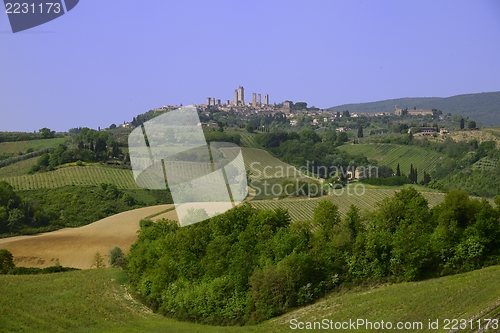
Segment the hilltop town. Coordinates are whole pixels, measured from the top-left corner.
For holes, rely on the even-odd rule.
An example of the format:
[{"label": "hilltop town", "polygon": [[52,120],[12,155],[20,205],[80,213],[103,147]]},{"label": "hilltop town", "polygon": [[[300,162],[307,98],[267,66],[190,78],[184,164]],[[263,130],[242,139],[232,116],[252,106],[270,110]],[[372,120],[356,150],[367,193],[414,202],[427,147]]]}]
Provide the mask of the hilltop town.
[{"label": "hilltop town", "polygon": [[[305,102],[295,102],[288,100],[278,103],[270,103],[270,95],[266,93],[262,102],[262,94],[253,92],[251,101],[245,101],[245,91],[243,86],[239,86],[234,92],[233,100],[226,100],[223,104],[221,99],[213,97],[207,97],[205,104],[190,104],[189,106],[196,107],[200,115],[200,119],[210,121],[217,120],[213,118],[214,113],[219,113],[218,117],[223,119],[230,115],[246,120],[257,117],[264,117],[279,118],[281,123],[287,123],[291,126],[296,126],[300,123],[304,122],[299,120],[305,116],[312,125],[316,125],[342,122],[342,118],[366,118],[394,116],[399,117],[411,116],[432,117],[432,120],[444,121],[445,117],[440,110],[433,109],[431,110],[415,108],[411,110],[399,108],[394,105],[394,112],[389,112],[385,110],[377,112],[350,112],[349,110],[337,111],[329,109],[321,109],[314,106],[310,106]],[[182,105],[166,105],[151,110],[144,115],[147,115],[138,121],[134,118],[133,122],[125,122],[118,127],[132,128],[145,121],[165,112],[176,109],[182,106]],[[348,130],[348,128],[341,126],[338,131]]]},{"label": "hilltop town", "polygon": [[[269,94],[264,94],[264,98],[262,103],[262,94],[258,93],[252,93],[252,100],[245,102],[245,92],[243,86],[239,86],[234,92],[234,96],[233,100],[227,100],[223,104],[221,99],[207,96],[205,104],[191,104],[190,106],[196,107],[200,112],[219,111],[233,112],[242,116],[257,115],[273,115],[279,113],[285,114],[288,118],[292,118],[296,115],[307,115],[311,116],[326,115],[332,116],[327,120],[331,120],[345,116],[354,117],[354,118],[362,116],[369,117],[388,116],[395,115],[399,116],[410,115],[419,115],[424,116],[428,115],[435,116],[439,110],[414,109],[414,110],[403,109],[395,107],[394,113],[383,111],[373,113],[361,112],[348,112],[333,111],[329,109],[321,109],[313,106],[308,107],[306,102],[298,102],[294,103],[290,100],[271,104]],[[165,105],[154,109],[154,111],[161,112],[178,108],[183,105]]]}]

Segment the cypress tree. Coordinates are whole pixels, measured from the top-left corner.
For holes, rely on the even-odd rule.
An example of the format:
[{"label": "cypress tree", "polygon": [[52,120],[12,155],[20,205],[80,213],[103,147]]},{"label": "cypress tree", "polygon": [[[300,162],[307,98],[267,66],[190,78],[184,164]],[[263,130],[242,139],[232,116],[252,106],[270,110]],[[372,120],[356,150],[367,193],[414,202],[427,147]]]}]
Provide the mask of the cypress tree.
[{"label": "cypress tree", "polygon": [[358,128],[357,136],[358,138],[362,138],[363,136],[363,127],[361,124]]}]

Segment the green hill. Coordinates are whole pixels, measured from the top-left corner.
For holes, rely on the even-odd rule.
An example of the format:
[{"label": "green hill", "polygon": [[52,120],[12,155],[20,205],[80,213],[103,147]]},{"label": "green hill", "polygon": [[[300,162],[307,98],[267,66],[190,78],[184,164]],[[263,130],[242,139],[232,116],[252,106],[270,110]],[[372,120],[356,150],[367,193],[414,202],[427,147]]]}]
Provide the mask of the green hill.
[{"label": "green hill", "polygon": [[441,155],[436,152],[427,150],[423,148],[412,146],[407,146],[392,144],[355,144],[351,145],[346,145],[339,147],[340,150],[344,150],[354,155],[360,154],[365,156],[369,159],[378,161],[379,165],[383,165],[391,167],[395,171],[399,162],[401,173],[409,175],[411,163],[418,172],[418,181],[422,180],[424,170],[428,173],[434,169],[437,162],[441,159]]},{"label": "green hill", "polygon": [[444,98],[436,97],[408,98],[402,98],[379,101],[374,102],[346,104],[329,108],[329,110],[336,111],[364,112],[368,113],[387,112],[394,112],[394,107],[413,109],[415,107],[418,109],[436,109],[441,110],[445,113],[460,114],[465,117],[468,117],[483,123],[483,126],[500,126],[500,92],[484,92],[486,93],[466,94]]},{"label": "green hill", "polygon": [[[95,165],[78,166],[72,165],[61,167],[53,171],[47,172],[41,172],[30,175],[26,174],[30,167],[36,162],[36,158],[16,163],[0,169],[0,180],[5,180],[17,190],[28,190],[42,188],[53,188],[71,185],[98,185],[101,183],[111,183],[115,185],[119,188],[137,189],[138,187],[135,183],[132,171],[128,169],[123,169],[95,164]],[[262,149],[250,148],[242,148],[243,157],[246,169],[252,172],[251,177],[255,179],[299,177],[302,174],[294,167],[274,157],[268,152]],[[232,158],[236,157],[236,150],[228,148],[223,150],[228,158]]]},{"label": "green hill", "polygon": [[50,139],[43,139],[24,141],[4,142],[0,142],[0,154],[5,153],[15,153],[13,154],[24,153],[28,149],[35,151],[47,148],[51,148],[63,143],[68,139],[66,138],[52,138]]},{"label": "green hill", "polygon": [[[360,318],[372,321],[399,322],[422,322],[423,329],[406,330],[410,332],[444,332],[445,319],[474,319],[473,324],[478,319],[500,318],[498,310],[500,294],[500,267],[495,266],[473,272],[426,281],[360,288],[337,292],[313,304],[256,326],[234,327],[220,327],[181,322],[154,314],[131,298],[127,288],[125,272],[116,269],[99,269],[40,275],[17,276],[13,275],[0,275],[0,332],[145,332],[291,332],[291,319],[301,322],[320,321],[324,318],[337,322],[353,320]],[[438,319],[440,324],[439,331],[427,328],[428,321]],[[373,332],[377,331],[360,328],[356,332]]]},{"label": "green hill", "polygon": [[2,178],[0,175],[0,180],[5,180],[17,190],[28,190],[44,188],[56,188],[71,185],[98,185],[102,183],[111,183],[122,189],[137,189],[138,187],[134,181],[133,175],[131,170],[111,167],[97,166],[91,165],[89,166],[74,166],[64,167],[48,172],[42,172],[30,175],[21,175]]}]

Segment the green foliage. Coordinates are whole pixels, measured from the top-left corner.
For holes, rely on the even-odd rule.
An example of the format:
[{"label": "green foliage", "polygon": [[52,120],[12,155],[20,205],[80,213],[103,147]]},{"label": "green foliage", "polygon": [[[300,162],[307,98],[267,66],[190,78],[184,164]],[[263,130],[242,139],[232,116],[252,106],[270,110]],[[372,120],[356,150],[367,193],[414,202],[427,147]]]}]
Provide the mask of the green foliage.
[{"label": "green foliage", "polygon": [[319,225],[325,234],[326,237],[331,237],[330,233],[333,230],[334,226],[340,224],[340,218],[339,213],[338,206],[334,204],[328,200],[321,200],[314,211],[314,215],[313,219],[314,223]]},{"label": "green foliage", "polygon": [[0,249],[0,274],[5,274],[10,270],[14,268],[15,266],[12,253],[5,249]]},{"label": "green foliage", "polygon": [[358,138],[362,138],[363,136],[363,127],[361,124],[358,128],[357,135]]},{"label": "green foliage", "polygon": [[55,131],[51,131],[49,128],[45,128],[45,127],[41,129],[40,128],[39,132],[42,138],[44,139],[53,138],[55,135]]},{"label": "green foliage", "polygon": [[123,252],[119,247],[116,246],[110,250],[109,253],[108,257],[109,259],[109,263],[111,267],[124,267],[125,265],[125,256]]},{"label": "green foliage", "polygon": [[206,141],[209,142],[215,141],[216,142],[230,142],[234,143],[239,146],[241,139],[241,138],[240,134],[236,133],[231,133],[216,131],[206,131],[204,132]]},{"label": "green foliage", "polygon": [[98,268],[97,269],[106,267],[105,263],[103,258],[99,252],[96,252],[93,258],[92,267]]},{"label": "green foliage", "polygon": [[56,264],[56,265],[43,268],[27,267],[14,267],[6,272],[6,274],[11,275],[30,275],[45,274],[49,274],[79,270],[80,269],[69,267],[65,267]]},{"label": "green foliage", "polygon": [[292,107],[293,110],[307,110],[307,102],[297,102],[293,104]]},{"label": "green foliage", "polygon": [[[309,233],[303,229],[290,227],[290,219],[287,212],[279,209],[272,211],[258,211],[247,205],[243,205],[203,222],[186,227],[180,228],[172,221],[161,220],[145,228],[141,228],[138,241],[132,246],[128,261],[128,267],[130,279],[146,303],[167,316],[215,324],[242,324],[249,321],[260,321],[297,305],[304,304],[309,301],[303,296],[299,297],[298,291],[312,273],[307,271],[310,264],[306,254],[307,240],[300,237]],[[288,281],[284,289],[273,291],[276,295],[269,294],[270,290],[280,282],[283,277]],[[264,309],[255,304],[267,304]],[[278,275],[274,274],[274,265],[278,271]],[[286,299],[279,298],[286,295]]]}]

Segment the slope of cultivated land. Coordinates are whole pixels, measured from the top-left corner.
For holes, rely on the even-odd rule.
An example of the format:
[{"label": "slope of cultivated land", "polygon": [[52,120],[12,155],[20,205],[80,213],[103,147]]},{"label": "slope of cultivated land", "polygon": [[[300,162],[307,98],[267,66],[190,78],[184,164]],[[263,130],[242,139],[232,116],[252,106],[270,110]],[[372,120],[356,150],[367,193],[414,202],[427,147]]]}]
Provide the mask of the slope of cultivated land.
[{"label": "slope of cultivated land", "polygon": [[[12,172],[5,172],[5,176],[2,176],[2,168],[0,168],[0,178],[6,181],[10,184],[17,190],[26,190],[42,188],[53,188],[71,185],[97,185],[103,183],[111,183],[115,185],[119,188],[129,188],[133,189],[138,188],[134,180],[132,170],[94,165],[78,166],[65,166],[49,172],[42,172],[30,175],[14,172],[16,164],[10,166]],[[294,167],[274,157],[265,150],[253,148],[242,148],[243,157],[246,169],[251,171],[251,179],[282,178],[290,178],[303,176],[308,177],[301,173]],[[233,159],[237,150],[230,148],[223,148],[222,150],[228,159]],[[197,168],[197,164],[193,163],[193,168]],[[185,170],[179,173],[188,172],[191,170]],[[26,165],[30,165],[28,162],[24,161]],[[27,167],[23,165],[23,170]]]},{"label": "slope of cultivated land", "polygon": [[14,142],[1,142],[0,145],[0,154],[7,153],[16,154],[21,153],[19,152],[24,153],[26,150],[26,145],[27,141],[18,141]]},{"label": "slope of cultivated land", "polygon": [[409,174],[411,164],[418,169],[418,180],[423,179],[423,171],[429,172],[428,173],[434,169],[436,164],[442,157],[436,152],[427,150],[419,147],[391,144],[370,143],[372,144],[355,144],[340,146],[339,149],[346,151],[353,155],[363,155],[370,159],[377,160],[380,165],[385,165],[391,167],[395,172],[398,163],[399,163],[401,172],[405,174]]},{"label": "slope of cultivated land", "polygon": [[20,161],[0,168],[0,179],[8,178],[10,177],[27,175],[31,167],[36,164],[36,163],[39,158],[40,157],[34,157],[26,160]]},{"label": "slope of cultivated land", "polygon": [[[334,322],[354,320],[362,318],[372,321],[399,322],[423,322],[423,329],[406,330],[406,332],[447,332],[444,328],[444,318],[470,319],[474,317],[482,311],[498,315],[498,306],[500,298],[500,267],[496,266],[468,273],[420,282],[395,284],[334,293],[312,305],[298,309],[289,313],[258,325],[241,327],[217,327],[176,321],[154,314],[131,298],[126,286],[126,277],[124,272],[117,269],[100,269],[41,275],[16,276],[0,274],[0,332],[104,332],[109,333],[120,332],[208,332],[291,332],[290,322],[293,318],[302,321],[320,321],[325,318]],[[429,329],[426,325],[429,319],[440,321],[440,330]],[[355,332],[376,332],[360,328]],[[391,333],[397,330],[383,330]],[[499,330],[488,330],[494,332]]]},{"label": "slope of cultivated land", "polygon": [[469,131],[471,130],[454,131],[450,132],[447,136],[451,137],[454,141],[465,141],[476,140],[480,143],[486,141],[495,141],[499,150],[500,148],[500,140],[499,133],[496,128],[486,128],[488,129],[477,130]]},{"label": "slope of cultivated land", "polygon": [[54,265],[57,259],[63,267],[64,266],[86,269],[91,267],[94,254],[99,251],[107,263],[107,257],[109,250],[115,246],[119,247],[126,253],[137,238],[137,232],[139,228],[139,221],[151,215],[159,213],[173,207],[173,205],[158,205],[160,206],[147,207],[121,213],[103,219],[88,225],[77,228],[69,228],[43,234],[28,236],[22,236],[0,239],[0,247],[11,251],[17,266],[32,267],[45,267]]},{"label": "slope of cultivated land", "polygon": [[254,139],[255,134],[252,134],[244,132],[237,132],[241,137],[241,144],[246,147],[251,148],[261,148],[260,146]]},{"label": "slope of cultivated land", "polygon": [[7,177],[3,179],[13,186],[17,190],[26,190],[42,188],[53,188],[71,185],[98,185],[102,183],[111,183],[122,189],[126,188],[133,189],[138,188],[134,180],[133,175],[131,170],[100,166],[90,165],[92,166],[73,166],[60,168],[49,172],[42,172],[30,175],[26,175]]},{"label": "slope of cultivated land", "polygon": [[43,139],[26,141],[26,143],[27,149],[31,148],[36,151],[37,150],[42,150],[40,149],[55,147],[66,142],[68,138],[52,138],[50,139]]},{"label": "slope of cultivated land", "polygon": [[[250,172],[250,177],[253,179],[282,178],[291,178],[303,176],[306,177],[302,173],[293,166],[282,161],[273,156],[268,152],[264,150],[255,148],[241,148],[243,155],[246,170]],[[224,153],[229,152],[234,152],[234,149],[223,149]]]},{"label": "slope of cultivated land", "polygon": [[9,153],[18,154],[19,152],[24,153],[28,149],[33,149],[33,151],[41,150],[41,149],[54,147],[65,142],[67,138],[54,138],[50,139],[44,139],[24,141],[6,142],[0,142],[0,154],[5,153]]},{"label": "slope of cultivated land", "polygon": [[[291,217],[292,221],[300,221],[311,220],[313,217],[314,210],[321,200],[329,200],[338,205],[340,213],[343,218],[352,203],[363,211],[370,211],[376,208],[376,204],[385,198],[394,196],[396,189],[376,189],[357,187],[348,187],[343,190],[338,190],[329,195],[316,198],[305,199],[301,198],[293,199],[271,200],[254,200],[249,203],[254,207],[261,209],[270,209],[283,208],[288,210]],[[444,199],[444,194],[436,192],[421,192],[428,202],[431,207],[441,203]]]}]

